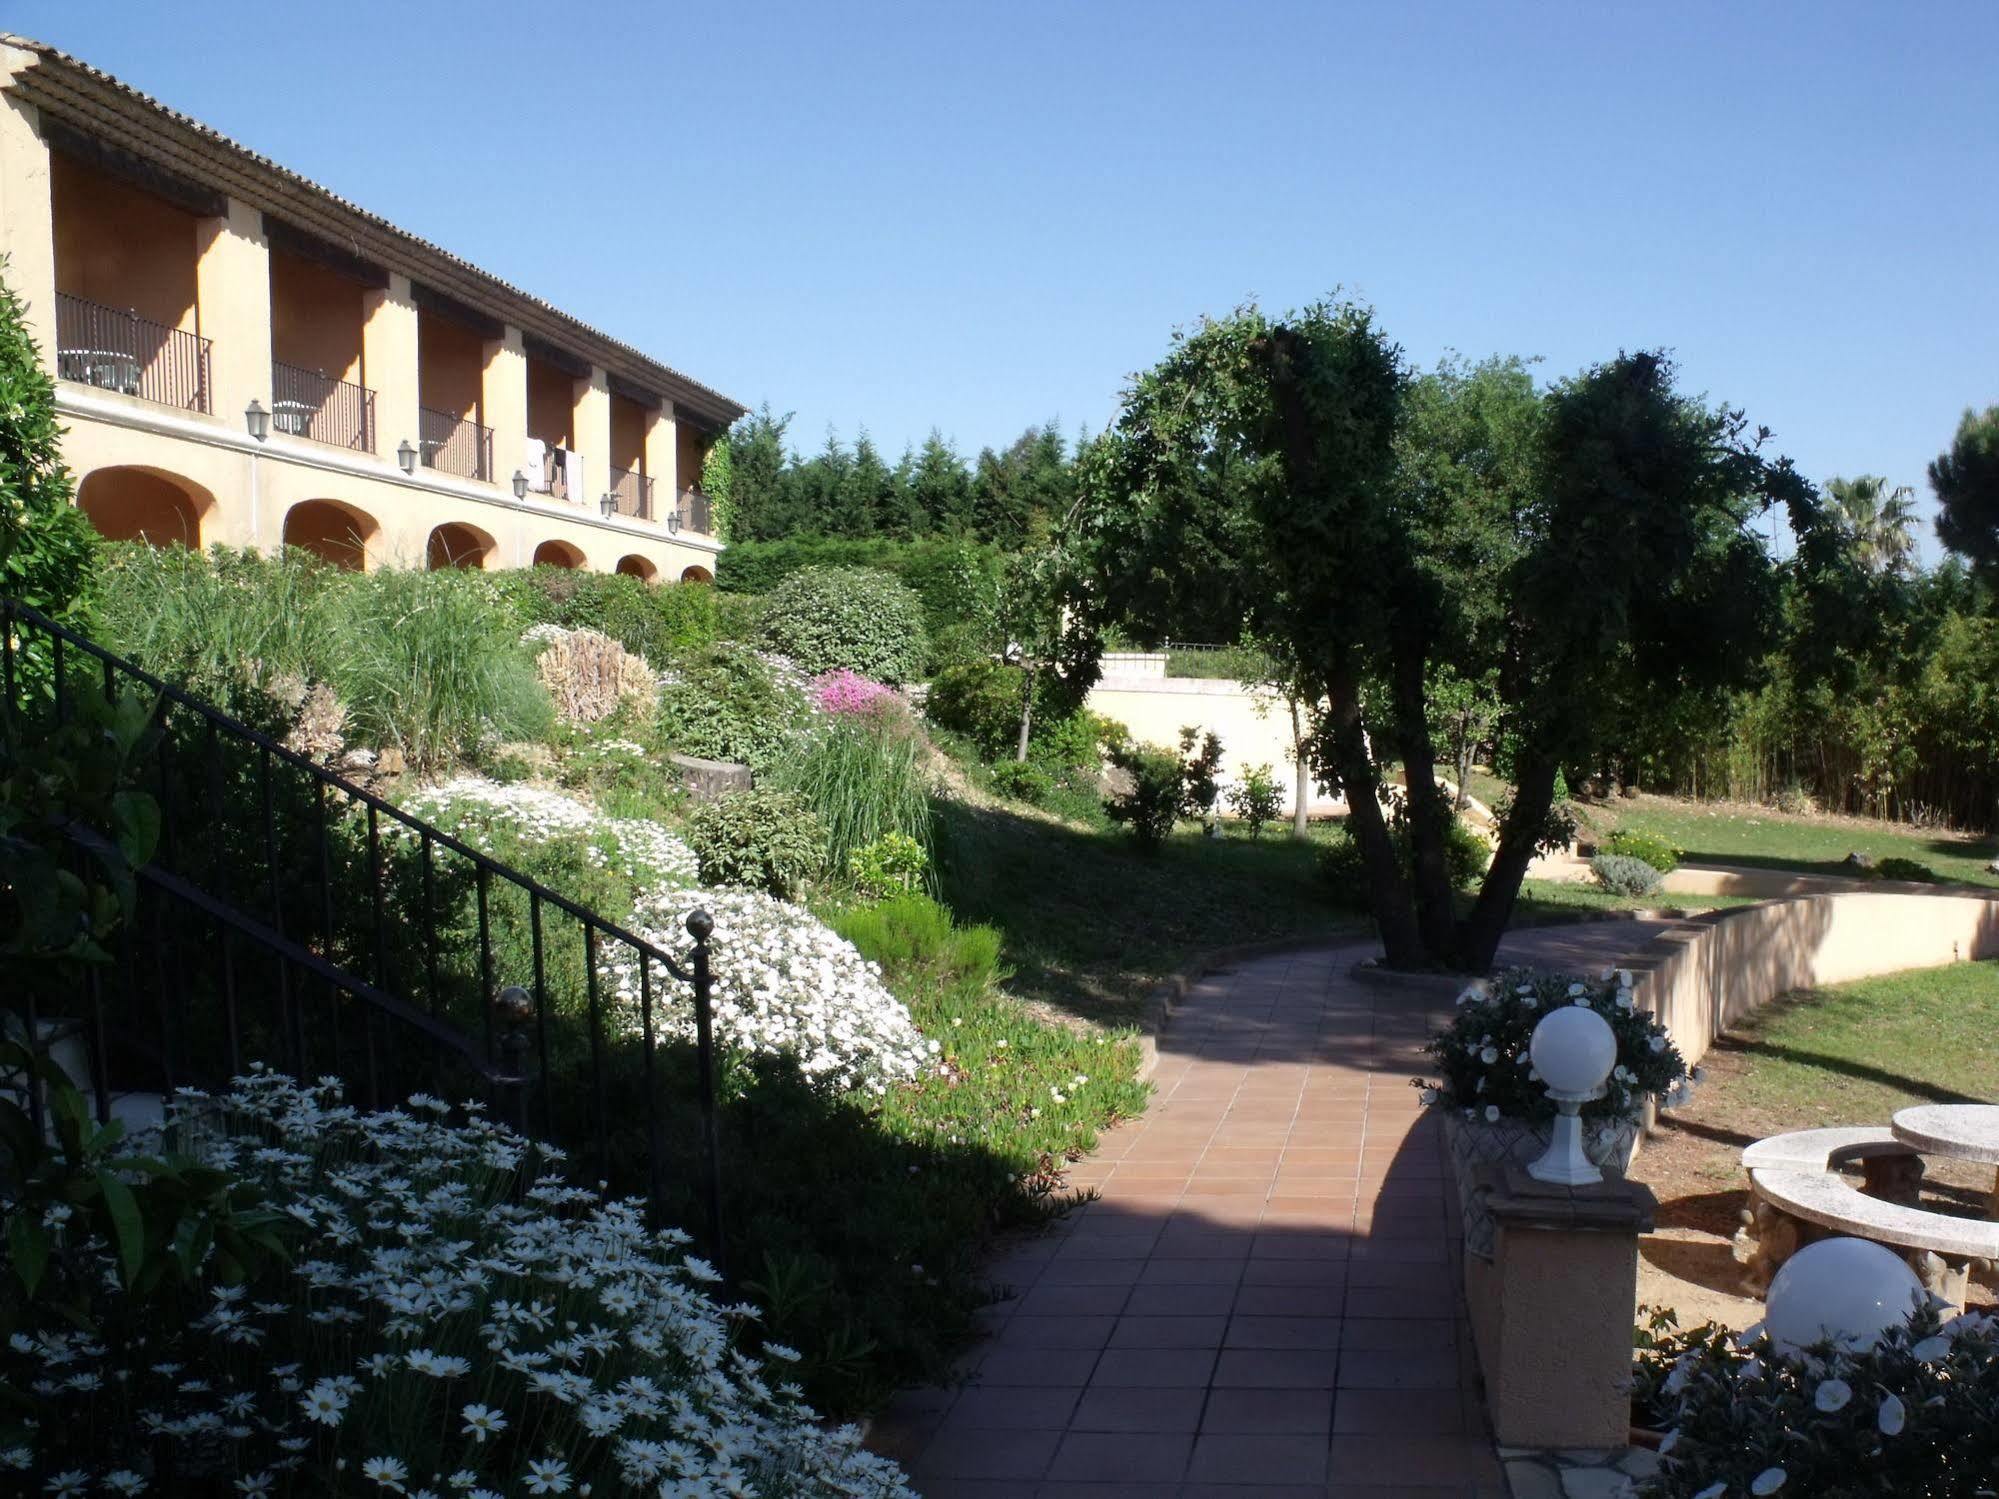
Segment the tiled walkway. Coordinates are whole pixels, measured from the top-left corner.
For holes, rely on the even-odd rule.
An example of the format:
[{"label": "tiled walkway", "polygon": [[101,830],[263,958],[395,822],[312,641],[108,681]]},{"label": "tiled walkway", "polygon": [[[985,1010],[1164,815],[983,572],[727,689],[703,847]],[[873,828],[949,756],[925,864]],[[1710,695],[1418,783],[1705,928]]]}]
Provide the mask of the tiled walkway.
[{"label": "tiled walkway", "polygon": [[[1154,1101],[1143,1118],[1110,1132],[1071,1178],[1103,1195],[995,1265],[995,1278],[1015,1294],[991,1309],[992,1337],[973,1354],[963,1389],[907,1393],[880,1427],[884,1444],[908,1462],[918,1491],[934,1499],[1495,1499],[1506,1491],[1488,1436],[1458,1286],[1455,1210],[1440,1134],[1408,1082],[1423,1068],[1422,1045],[1449,1004],[1448,990],[1365,986],[1348,973],[1363,949],[1345,948],[1263,959],[1197,984],[1162,1035]],[[1510,952],[1600,964],[1641,935],[1625,923],[1621,929],[1532,935]]]}]

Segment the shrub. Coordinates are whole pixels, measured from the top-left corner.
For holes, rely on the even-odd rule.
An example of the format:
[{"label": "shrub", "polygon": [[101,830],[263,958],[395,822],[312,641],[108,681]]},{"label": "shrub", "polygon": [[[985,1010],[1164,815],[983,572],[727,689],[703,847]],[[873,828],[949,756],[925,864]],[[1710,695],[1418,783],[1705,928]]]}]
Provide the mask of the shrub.
[{"label": "shrub", "polygon": [[1641,1491],[1665,1499],[1782,1493],[1848,1499],[1870,1496],[1972,1495],[1988,1490],[1999,1461],[1999,1323],[1979,1312],[1941,1321],[1934,1304],[1921,1306],[1865,1349],[1828,1342],[1797,1352],[1779,1349],[1764,1337],[1705,1338],[1640,1364],[1672,1361],[1658,1381],[1670,1409],[1661,1470]]},{"label": "shrub", "polygon": [[1556,1107],[1532,1072],[1528,1050],[1535,1027],[1554,1008],[1582,1004],[1604,1017],[1617,1039],[1617,1060],[1603,1096],[1581,1106],[1584,1119],[1635,1119],[1647,1100],[1663,1100],[1681,1086],[1689,1073],[1679,1052],[1650,1014],[1636,1010],[1629,970],[1607,970],[1593,979],[1543,970],[1516,968],[1473,983],[1459,994],[1451,1021],[1425,1048],[1437,1063],[1441,1081],[1423,1086],[1425,1103],[1482,1115],[1488,1120],[1509,1119],[1538,1125],[1555,1117]]},{"label": "shrub", "polygon": [[867,958],[902,983],[914,978],[966,998],[978,997],[999,981],[1002,934],[990,925],[959,926],[946,906],[920,893],[898,894],[877,905],[845,913],[835,919],[835,928]]},{"label": "shrub", "polygon": [[778,762],[795,733],[806,723],[809,713],[804,698],[781,683],[770,664],[742,645],[727,644],[710,647],[681,662],[661,690],[659,726],[663,737],[677,751],[703,758],[749,764],[753,770],[765,771]]},{"label": "shrub", "polygon": [[1002,797],[1036,805],[1045,804],[1054,793],[1055,779],[1041,764],[1032,761],[1000,760],[993,765],[991,770],[993,789]]},{"label": "shrub", "polygon": [[825,868],[827,836],[825,827],[804,798],[793,793],[760,789],[733,793],[696,808],[687,821],[687,836],[697,858],[703,883],[752,889],[785,898]]},{"label": "shrub", "polygon": [[1129,779],[1129,787],[1104,798],[1104,813],[1115,823],[1129,828],[1141,852],[1154,853],[1171,833],[1186,800],[1185,767],[1180,757],[1172,752],[1144,746],[1132,746],[1112,754],[1111,763]]},{"label": "shrub", "polygon": [[900,707],[900,700],[893,690],[856,673],[843,668],[815,678],[811,686],[811,694],[815,705],[823,712],[836,715],[851,714],[868,714]]},{"label": "shrub", "polygon": [[1259,838],[1264,827],[1279,816],[1282,808],[1283,792],[1270,766],[1265,763],[1247,768],[1239,783],[1229,790],[1227,797],[1230,808],[1249,828],[1253,839]]},{"label": "shrub", "polygon": [[947,668],[932,680],[924,705],[925,715],[941,727],[965,736],[985,759],[993,759],[1017,746],[1023,689],[1022,669],[985,659]]},{"label": "shrub", "polygon": [[1660,837],[1637,830],[1619,829],[1611,833],[1607,840],[1607,851],[1612,854],[1642,861],[1662,874],[1670,873],[1678,867],[1683,852]]},{"label": "shrub", "polygon": [[854,850],[847,861],[847,874],[865,900],[878,901],[898,894],[916,891],[925,880],[930,864],[928,850],[916,838],[892,831],[878,839]]},{"label": "shrub", "polygon": [[[554,1155],[486,1120],[446,1123],[447,1105],[418,1097],[406,1109],[370,1115],[346,1105],[335,1086],[305,1087],[259,1072],[216,1101],[174,1101],[173,1149],[141,1158],[129,1176],[150,1201],[167,1182],[261,1211],[260,1238],[291,1240],[289,1255],[246,1255],[229,1217],[134,1224],[162,1266],[190,1283],[176,1315],[114,1273],[124,1235],[89,1232],[80,1213],[48,1271],[93,1310],[87,1327],[0,1290],[13,1339],[0,1350],[0,1373],[16,1410],[5,1463],[32,1492],[205,1494],[279,1492],[459,1492],[477,1483],[492,1491],[566,1493],[679,1489],[686,1492],[908,1494],[892,1464],[860,1451],[856,1432],[828,1434],[780,1374],[740,1346],[740,1320],[709,1294],[720,1276],[686,1252],[687,1234],[651,1227],[641,1202],[611,1202],[562,1178]],[[561,1370],[562,1398],[548,1398],[549,1369]],[[17,1207],[5,1227],[14,1243],[26,1220]],[[457,1470],[466,1477],[425,1487],[423,1478]],[[574,1329],[586,1327],[589,1355],[578,1359]],[[222,1221],[211,1255],[199,1230]],[[766,1347],[772,1361],[795,1362],[790,1349]]]},{"label": "shrub", "polygon": [[73,485],[60,453],[54,384],[28,330],[22,302],[10,286],[0,282],[0,594],[11,595],[67,625],[86,624],[97,549],[97,536],[86,517],[72,503]]},{"label": "shrub", "polygon": [[[1363,911],[1372,904],[1372,892],[1362,854],[1348,824],[1342,823],[1338,834],[1319,853],[1320,878],[1331,888],[1336,904]],[[1444,837],[1447,874],[1454,889],[1467,889],[1479,879],[1490,862],[1491,851],[1482,838],[1459,820],[1454,818]],[[1390,836],[1405,879],[1413,868],[1412,848],[1406,828],[1392,826]]]},{"label": "shrub", "polygon": [[923,668],[926,650],[921,605],[915,595],[891,575],[865,568],[814,568],[792,575],[767,597],[764,614],[765,642],[815,675],[842,667],[892,684],[915,679]]},{"label": "shrub", "polygon": [[1932,869],[1918,861],[1900,856],[1891,856],[1878,860],[1871,872],[1871,877],[1882,880],[1924,883],[1937,883],[1938,877]]},{"label": "shrub", "polygon": [[1221,738],[1210,730],[1204,734],[1194,726],[1186,726],[1180,732],[1179,745],[1182,762],[1183,799],[1182,808],[1186,815],[1206,821],[1211,819],[1219,792],[1217,776],[1223,751]]},{"label": "shrub", "polygon": [[823,830],[825,866],[832,871],[844,871],[854,851],[892,833],[911,838],[927,849],[931,840],[931,808],[921,740],[905,714],[878,713],[865,716],[845,715],[832,717],[779,765],[770,776],[772,786],[795,793],[816,816]]},{"label": "shrub", "polygon": [[1621,896],[1640,897],[1652,895],[1660,888],[1663,876],[1657,868],[1642,859],[1613,853],[1595,855],[1590,862],[1592,873],[1601,887]]},{"label": "shrub", "polygon": [[555,624],[571,630],[590,630],[607,635],[656,666],[677,654],[707,645],[717,637],[717,612],[712,588],[695,584],[650,584],[631,576],[543,566],[486,575],[486,583],[523,630],[538,624]]}]

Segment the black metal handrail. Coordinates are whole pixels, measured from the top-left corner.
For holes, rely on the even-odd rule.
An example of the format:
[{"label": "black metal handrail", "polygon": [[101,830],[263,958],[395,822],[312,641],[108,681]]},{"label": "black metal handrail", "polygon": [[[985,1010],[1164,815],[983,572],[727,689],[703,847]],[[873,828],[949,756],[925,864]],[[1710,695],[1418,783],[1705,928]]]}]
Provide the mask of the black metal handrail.
[{"label": "black metal handrail", "polygon": [[67,293],[56,294],[57,370],[63,379],[145,399],[163,405],[205,413],[210,411],[209,361],[212,341],[185,330],[139,316],[134,310],[113,308]]},{"label": "black metal handrail", "polygon": [[426,407],[419,407],[419,446],[422,465],[471,479],[490,482],[493,477],[493,430],[472,420]]},{"label": "black metal handrail", "polygon": [[[162,821],[158,852],[139,875],[150,902],[151,945],[142,955],[127,938],[121,968],[129,1001],[115,1037],[102,1035],[93,1066],[109,1068],[105,1040],[145,1054],[139,1069],[163,1091],[258,1059],[308,1077],[329,1071],[355,1082],[369,1102],[394,1100],[397,1085],[453,1073],[523,1128],[580,1151],[605,1174],[631,1119],[621,1099],[642,1093],[643,1143],[655,1212],[666,1197],[667,1107],[664,1017],[683,985],[692,1003],[697,1155],[683,1179],[698,1180],[713,1254],[724,1253],[708,922],[695,912],[686,964],[646,939],[16,600],[0,597],[0,699],[10,722],[68,722],[80,691],[112,697],[136,686],[152,694],[156,733],[141,787],[155,795]],[[614,1033],[600,992],[619,959],[637,971],[637,1032]],[[572,936],[572,956],[581,958],[581,1014],[557,1015],[554,954]],[[499,972],[494,927],[511,919],[533,958],[520,972]],[[273,992],[267,1015],[246,995],[243,967],[267,963]],[[429,1060],[383,1047],[376,1033],[389,1024],[426,1042]],[[475,913],[468,932],[451,928],[438,896],[453,885]],[[193,1069],[185,1032],[206,1028],[207,1072]],[[389,886],[407,903],[393,923]],[[621,1089],[617,1127],[610,1112],[611,1087]],[[340,999],[359,1009],[343,1028]],[[98,1082],[101,1115],[114,1089]]]},{"label": "black metal handrail", "polygon": [[613,467],[611,471],[611,494],[614,500],[614,513],[648,520],[652,513],[653,480],[640,472]]},{"label": "black metal handrail", "polygon": [[311,370],[273,360],[272,427],[281,432],[336,446],[374,453],[375,449],[375,391],[361,384],[337,379],[319,370]]},{"label": "black metal handrail", "polygon": [[712,506],[711,498],[698,490],[684,489],[679,493],[677,510],[681,528],[705,535],[713,535]]}]

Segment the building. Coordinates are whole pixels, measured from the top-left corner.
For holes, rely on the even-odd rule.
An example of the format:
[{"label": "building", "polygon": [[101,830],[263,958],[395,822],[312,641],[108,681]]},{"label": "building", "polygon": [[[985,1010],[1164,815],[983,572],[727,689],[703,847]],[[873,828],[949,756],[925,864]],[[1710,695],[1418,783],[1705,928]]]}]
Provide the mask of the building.
[{"label": "building", "polygon": [[106,536],[195,545],[300,546],[343,566],[515,567],[539,563],[628,573],[650,580],[711,579],[719,544],[699,481],[706,452],[744,407],[48,46],[0,33],[0,252],[53,376],[79,503]]}]

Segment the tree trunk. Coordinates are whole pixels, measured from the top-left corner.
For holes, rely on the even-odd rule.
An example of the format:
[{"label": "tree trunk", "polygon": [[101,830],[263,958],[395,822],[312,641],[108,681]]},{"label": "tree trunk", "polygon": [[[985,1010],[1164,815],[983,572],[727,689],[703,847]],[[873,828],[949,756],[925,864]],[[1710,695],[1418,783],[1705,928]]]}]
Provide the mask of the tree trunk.
[{"label": "tree trunk", "polygon": [[1349,827],[1362,854],[1387,963],[1394,967],[1414,968],[1426,965],[1426,955],[1414,908],[1382,810],[1378,778],[1368,750],[1360,716],[1358,682],[1344,664],[1329,674],[1329,739],[1340,788],[1348,807]]},{"label": "tree trunk", "polygon": [[1034,664],[1024,665],[1022,699],[1016,758],[1017,762],[1025,762],[1028,757],[1032,718],[1033,698],[1038,669]]},{"label": "tree trunk", "polygon": [[1467,971],[1483,971],[1490,968],[1513,911],[1526,869],[1535,856],[1540,834],[1552,806],[1557,767],[1551,759],[1532,759],[1524,752],[1516,761],[1513,800],[1501,828],[1499,845],[1471,913],[1461,925],[1458,950]]},{"label": "tree trunk", "polygon": [[1395,642],[1392,664],[1393,721],[1405,779],[1415,912],[1425,951],[1431,963],[1457,967],[1458,927],[1455,891],[1450,878],[1445,841],[1454,816],[1436,781],[1434,751],[1426,707],[1423,643],[1407,635]]},{"label": "tree trunk", "polygon": [[1305,840],[1309,835],[1309,796],[1311,781],[1307,742],[1303,729],[1297,696],[1287,696],[1292,725],[1295,763],[1295,800],[1292,821],[1292,837]]}]

